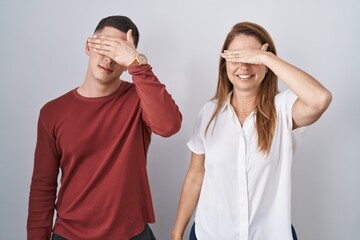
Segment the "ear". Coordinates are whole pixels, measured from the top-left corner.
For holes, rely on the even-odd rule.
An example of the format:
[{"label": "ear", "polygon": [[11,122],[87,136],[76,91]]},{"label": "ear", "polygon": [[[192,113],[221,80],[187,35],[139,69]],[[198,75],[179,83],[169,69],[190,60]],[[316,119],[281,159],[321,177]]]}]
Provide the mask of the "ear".
[{"label": "ear", "polygon": [[86,42],[85,45],[85,51],[86,55],[90,56],[88,55],[90,55],[90,50],[91,52],[89,45],[88,44],[88,40],[92,38],[89,37]]}]

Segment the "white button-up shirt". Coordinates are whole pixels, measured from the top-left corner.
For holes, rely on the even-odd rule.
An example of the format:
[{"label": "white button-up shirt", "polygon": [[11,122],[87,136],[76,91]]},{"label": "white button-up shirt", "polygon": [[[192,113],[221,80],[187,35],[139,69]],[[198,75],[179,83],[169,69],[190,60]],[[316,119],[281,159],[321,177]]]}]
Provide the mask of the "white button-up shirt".
[{"label": "white button-up shirt", "polygon": [[293,154],[297,143],[303,134],[304,127],[292,131],[292,107],[297,97],[292,91],[288,90],[278,94],[275,99],[277,118],[275,133],[269,155],[265,156],[258,151],[255,118],[255,113],[249,114],[242,127],[230,103],[231,94],[229,94],[226,105],[219,113],[216,120],[212,122],[205,138],[205,129],[216,106],[213,101],[206,103],[200,111],[191,140],[187,144],[194,153],[205,154],[205,173],[196,212],[195,225],[196,236],[200,240],[292,240],[291,225],[291,168]]}]

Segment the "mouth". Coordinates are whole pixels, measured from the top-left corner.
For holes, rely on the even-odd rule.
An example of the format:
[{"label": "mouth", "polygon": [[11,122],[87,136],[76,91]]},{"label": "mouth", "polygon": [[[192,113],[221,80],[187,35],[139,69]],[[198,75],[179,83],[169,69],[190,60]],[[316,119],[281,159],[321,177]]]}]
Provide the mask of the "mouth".
[{"label": "mouth", "polygon": [[251,78],[255,75],[251,74],[239,74],[237,75],[236,75],[239,79],[246,80]]},{"label": "mouth", "polygon": [[104,66],[98,65],[98,68],[103,71],[107,73],[109,73],[113,72],[113,70]]}]

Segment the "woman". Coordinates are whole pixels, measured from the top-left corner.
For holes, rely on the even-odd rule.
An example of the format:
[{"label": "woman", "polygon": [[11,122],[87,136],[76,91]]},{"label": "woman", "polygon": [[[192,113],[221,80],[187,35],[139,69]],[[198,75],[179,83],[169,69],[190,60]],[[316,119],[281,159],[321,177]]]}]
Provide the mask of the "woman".
[{"label": "woman", "polygon": [[[331,93],[310,75],[277,57],[274,43],[266,30],[257,24],[246,22],[242,22],[235,25],[225,39],[220,59],[217,91],[215,97],[203,106],[199,114],[192,137],[188,144],[192,152],[192,157],[181,195],[176,222],[172,234],[172,240],[181,239],[184,231],[197,204],[196,216],[190,239],[211,240],[234,240],[242,239],[261,240],[284,240],[297,239],[291,224],[291,172],[292,156],[306,126],[316,122],[328,107],[332,98]],[[290,89],[279,93],[277,81],[278,76]]]}]

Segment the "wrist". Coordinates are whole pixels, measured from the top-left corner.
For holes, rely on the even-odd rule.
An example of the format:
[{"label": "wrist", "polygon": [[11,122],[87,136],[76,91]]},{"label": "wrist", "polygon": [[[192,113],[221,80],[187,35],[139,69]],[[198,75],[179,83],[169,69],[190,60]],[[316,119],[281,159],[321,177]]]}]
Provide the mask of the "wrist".
[{"label": "wrist", "polygon": [[138,61],[135,59],[134,59],[130,65],[127,67],[134,66],[139,66],[140,65]]},{"label": "wrist", "polygon": [[261,64],[267,65],[270,60],[271,62],[271,60],[275,55],[271,52],[265,52],[262,56],[261,62],[263,63]]},{"label": "wrist", "polygon": [[183,232],[178,230],[173,230],[172,233],[172,240],[182,240],[183,234]]},{"label": "wrist", "polygon": [[141,53],[137,53],[134,60],[133,61],[129,66],[133,66],[144,65],[148,64],[148,60],[146,56],[145,55]]},{"label": "wrist", "polygon": [[175,240],[182,240],[183,237],[182,234],[172,234],[172,238],[170,239]]}]

